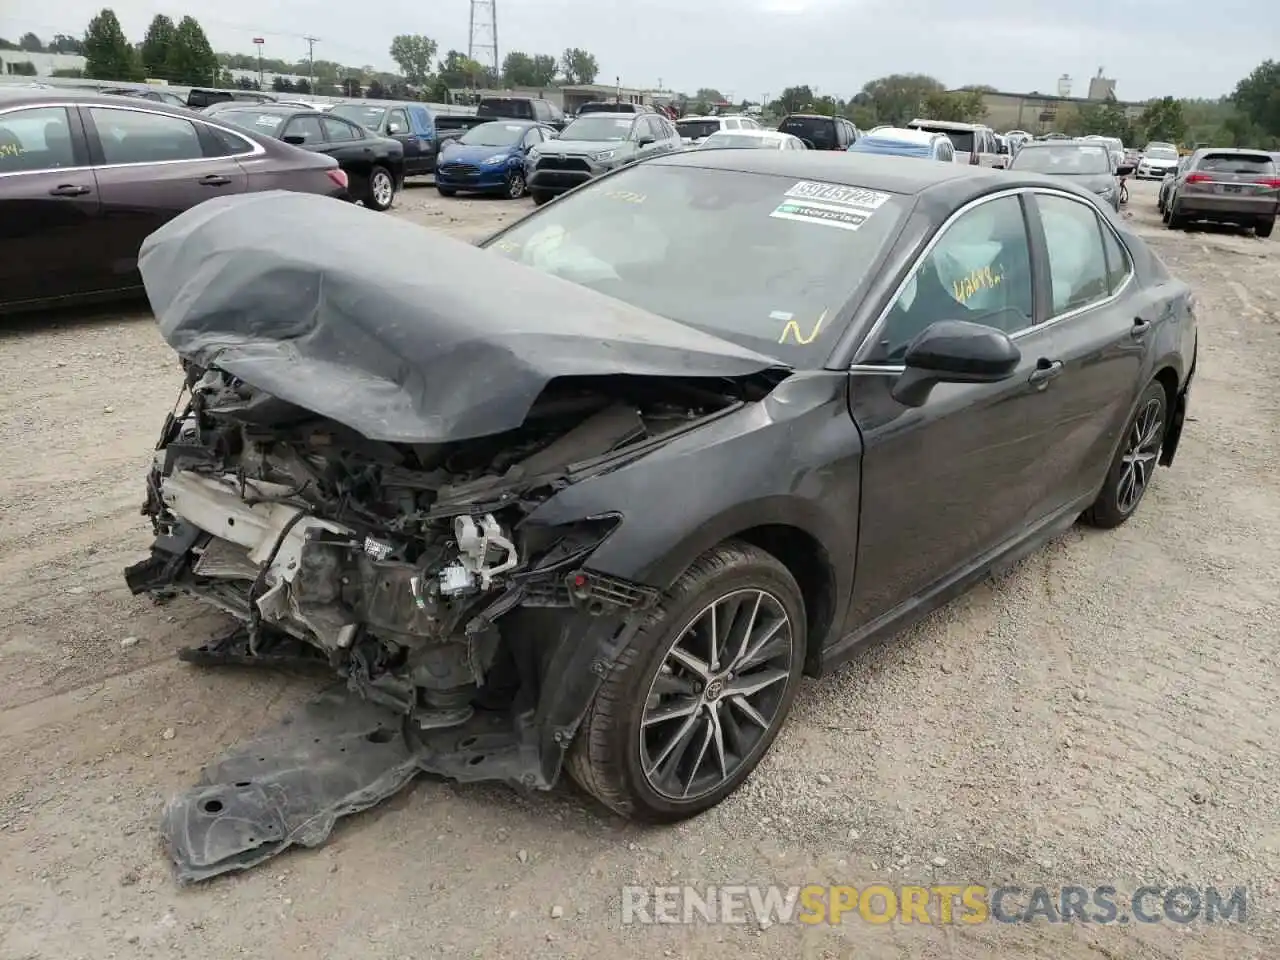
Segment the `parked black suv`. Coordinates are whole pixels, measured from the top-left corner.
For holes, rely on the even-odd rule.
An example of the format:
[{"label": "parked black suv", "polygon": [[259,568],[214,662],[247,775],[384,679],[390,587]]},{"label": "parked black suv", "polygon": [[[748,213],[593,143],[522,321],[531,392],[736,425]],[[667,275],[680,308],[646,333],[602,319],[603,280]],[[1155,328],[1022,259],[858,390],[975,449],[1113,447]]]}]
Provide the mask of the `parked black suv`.
[{"label": "parked black suv", "polygon": [[811,149],[837,151],[844,151],[859,138],[860,134],[851,122],[843,118],[820,115],[798,114],[790,114],[779,123],[777,131],[793,135],[807,142]]},{"label": "parked black suv", "polygon": [[511,119],[531,120],[550,125],[561,131],[567,123],[562,110],[553,103],[545,99],[524,97],[485,97],[478,102],[476,117],[486,120]]}]

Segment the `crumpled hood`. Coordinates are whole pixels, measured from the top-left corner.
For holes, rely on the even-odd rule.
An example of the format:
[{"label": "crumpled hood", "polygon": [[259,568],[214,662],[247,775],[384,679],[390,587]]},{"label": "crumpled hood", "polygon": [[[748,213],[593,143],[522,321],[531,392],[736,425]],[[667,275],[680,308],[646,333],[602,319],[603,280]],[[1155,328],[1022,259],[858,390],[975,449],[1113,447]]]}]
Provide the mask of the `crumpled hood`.
[{"label": "crumpled hood", "polygon": [[149,236],[140,247],[139,270],[162,335],[179,354],[203,368],[214,366],[274,396],[347,425],[371,439],[411,443],[445,442],[498,433],[519,426],[546,385],[559,377],[623,375],[689,377],[739,377],[786,366],[778,360],[511,261],[435,231],[330,198],[280,191],[214,198],[188,210]]},{"label": "crumpled hood", "polygon": [[537,148],[539,155],[562,155],[577,156],[590,155],[606,151],[629,149],[632,144],[628,141],[594,141],[553,139],[544,143]]}]

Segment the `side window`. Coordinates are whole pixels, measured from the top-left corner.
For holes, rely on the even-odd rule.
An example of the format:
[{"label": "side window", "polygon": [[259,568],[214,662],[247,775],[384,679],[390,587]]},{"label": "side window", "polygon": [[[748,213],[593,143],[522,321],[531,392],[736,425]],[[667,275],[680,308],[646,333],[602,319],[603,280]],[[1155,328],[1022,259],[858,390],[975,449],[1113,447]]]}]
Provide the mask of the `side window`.
[{"label": "side window", "polygon": [[390,111],[388,119],[388,133],[393,135],[400,134],[406,134],[410,131],[406,111],[402,108],[397,108]]},{"label": "side window", "polygon": [[850,144],[851,140],[848,129],[843,122],[837,119],[834,122],[836,130],[837,146],[843,149],[847,148]]},{"label": "side window", "polygon": [[534,127],[527,131],[522,141],[522,148],[527,150],[536,144],[542,142],[542,134],[540,128]]},{"label": "side window", "polygon": [[147,163],[203,158],[203,152],[195,125],[186,119],[167,115],[112,108],[90,107],[89,112],[100,139],[104,165]]},{"label": "side window", "polygon": [[244,137],[224,129],[207,125],[201,125],[205,135],[205,155],[211,157],[221,157],[242,155],[254,152],[254,145]]},{"label": "side window", "polygon": [[723,121],[723,129],[736,130],[740,128],[740,124],[738,118],[728,118]]},{"label": "side window", "polygon": [[336,118],[324,117],[321,122],[325,140],[329,142],[346,142],[363,139],[361,132],[354,126]]},{"label": "side window", "polygon": [[1115,294],[1124,283],[1132,270],[1131,261],[1127,251],[1123,245],[1116,237],[1113,231],[1104,224],[1100,224],[1108,272],[1108,290],[1110,294]]},{"label": "side window", "polygon": [[1107,261],[1103,246],[1102,227],[1095,212],[1089,205],[1059,196],[1037,195],[1037,202],[1043,223],[1050,270],[1054,316],[1084,307],[1110,295]]},{"label": "side window", "polygon": [[409,111],[413,132],[420,135],[429,135],[432,128],[431,117],[424,107],[412,107]]},{"label": "side window", "polygon": [[552,103],[548,102],[548,108],[551,122],[558,122],[564,119],[564,115],[562,111]]},{"label": "side window", "polygon": [[950,225],[915,271],[890,310],[868,363],[900,363],[911,341],[933,323],[946,320],[966,320],[991,326],[1012,334],[1031,326],[1034,315],[1030,249],[1022,206],[1017,196],[1006,196],[977,205]]},{"label": "side window", "polygon": [[77,166],[73,145],[67,109],[62,107],[47,107],[18,110],[0,115],[0,173],[33,171]]},{"label": "side window", "polygon": [[304,144],[312,144],[324,142],[324,135],[320,125],[320,118],[312,116],[295,117],[287,124],[282,132],[282,137],[301,137]]}]

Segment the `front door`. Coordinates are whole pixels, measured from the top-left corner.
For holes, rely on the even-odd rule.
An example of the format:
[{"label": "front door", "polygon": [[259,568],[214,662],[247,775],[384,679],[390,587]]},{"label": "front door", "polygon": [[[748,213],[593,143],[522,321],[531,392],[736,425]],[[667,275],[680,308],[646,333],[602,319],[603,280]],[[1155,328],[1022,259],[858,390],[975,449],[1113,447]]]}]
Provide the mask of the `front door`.
[{"label": "front door", "polygon": [[233,158],[208,156],[195,122],[181,117],[134,108],[82,106],[91,153],[95,155],[96,172],[108,245],[103,250],[111,290],[138,286],[137,257],[142,241],[157,228],[184,211],[210,198],[243,192],[247,187],[247,175]]},{"label": "front door", "polygon": [[[848,633],[897,614],[1015,538],[1031,521],[1038,489],[1046,483],[1043,458],[1050,447],[1060,381],[1052,326],[1040,325],[1032,279],[1031,251],[1022,199],[1015,193],[980,202],[948,227],[924,256],[860,354],[851,374],[850,408],[864,441],[858,556]],[[1023,358],[1014,377],[995,384],[939,384],[920,408],[901,406],[890,394],[908,344],[931,323],[958,319],[998,327],[1014,337]]]},{"label": "front door", "polygon": [[96,179],[90,166],[77,114],[64,107],[28,107],[0,113],[0,305],[87,293],[95,290],[94,252],[102,241],[99,198]]},{"label": "front door", "polygon": [[401,143],[404,150],[405,169],[406,175],[415,175],[427,172],[428,158],[424,142],[411,128],[407,110],[402,107],[396,107],[389,110],[387,120],[387,135]]}]

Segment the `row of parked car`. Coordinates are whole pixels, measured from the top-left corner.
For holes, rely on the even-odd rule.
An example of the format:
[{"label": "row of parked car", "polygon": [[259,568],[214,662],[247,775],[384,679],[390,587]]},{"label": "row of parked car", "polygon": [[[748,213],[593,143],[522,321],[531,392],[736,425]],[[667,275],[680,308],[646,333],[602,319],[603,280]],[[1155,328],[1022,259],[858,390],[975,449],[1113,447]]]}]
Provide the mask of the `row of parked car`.
[{"label": "row of parked car", "polygon": [[1258,238],[1269,238],[1272,234],[1280,207],[1280,154],[1257,150],[1228,148],[1201,148],[1180,159],[1163,176],[1157,199],[1157,206],[1168,229],[1184,229],[1199,221],[1229,224],[1253,230]]}]

